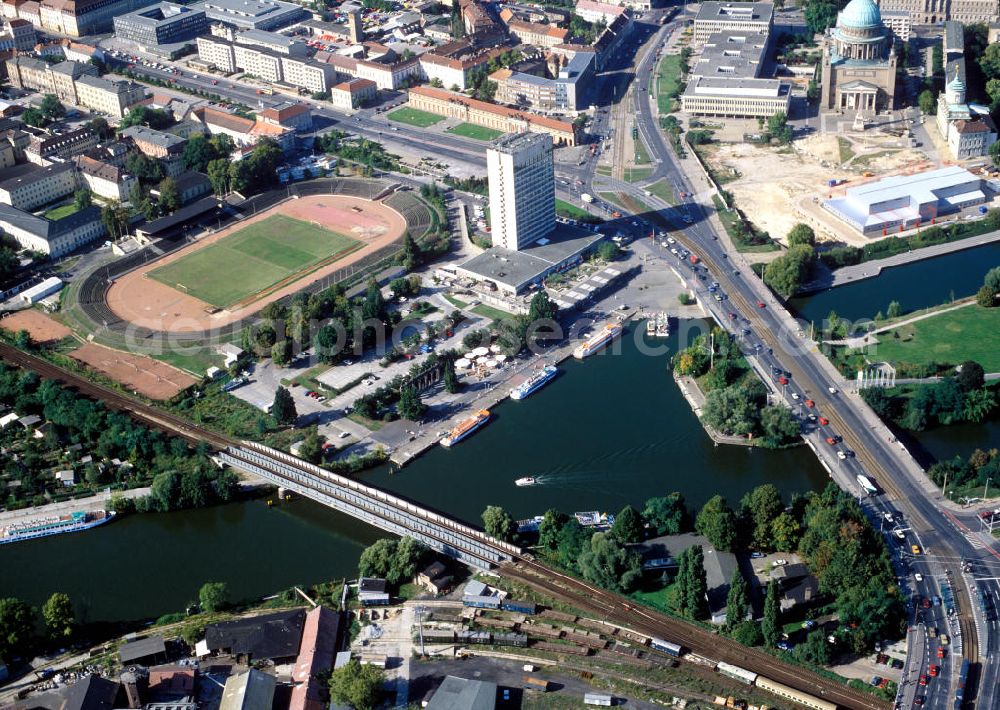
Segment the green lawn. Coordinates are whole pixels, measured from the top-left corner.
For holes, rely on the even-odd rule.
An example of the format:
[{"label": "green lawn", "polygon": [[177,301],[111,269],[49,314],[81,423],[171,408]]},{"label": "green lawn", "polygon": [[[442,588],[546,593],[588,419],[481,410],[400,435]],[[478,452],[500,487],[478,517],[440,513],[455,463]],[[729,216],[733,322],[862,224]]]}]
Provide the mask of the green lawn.
[{"label": "green lawn", "polygon": [[70,203],[56,207],[44,213],[44,217],[52,221],[56,221],[69,216],[77,212],[78,210],[75,203]]},{"label": "green lawn", "polygon": [[670,113],[674,108],[675,99],[680,93],[682,81],[681,72],[681,59],[679,55],[666,55],[660,62],[657,72],[657,101],[659,113],[664,114]]},{"label": "green lawn", "polygon": [[274,215],[251,225],[209,246],[150,272],[149,277],[217,307],[224,308],[275,285],[336,255],[341,255],[360,247],[362,242],[313,224],[281,215]]},{"label": "green lawn", "polygon": [[446,130],[446,132],[482,141],[491,141],[504,134],[501,131],[494,129],[469,123],[462,123]]},{"label": "green lawn", "polygon": [[673,188],[668,181],[664,179],[646,186],[646,190],[668,203],[674,205],[678,204],[676,198]]},{"label": "green lawn", "polygon": [[506,311],[481,303],[471,309],[472,313],[497,321],[510,319],[514,316]]},{"label": "green lawn", "polygon": [[587,211],[568,202],[557,198],[555,202],[556,211],[557,215],[572,219],[580,220],[592,216]]},{"label": "green lawn", "polygon": [[391,120],[404,123],[418,127],[425,128],[440,122],[444,120],[444,117],[424,111],[408,107],[404,107],[386,115]]},{"label": "green lawn", "polygon": [[[974,304],[969,306],[924,319],[878,335],[879,344],[869,351],[869,358],[896,362],[923,363],[934,362],[956,364],[966,360],[978,361],[987,372],[1000,372],[1000,308],[985,309]],[[893,332],[898,332],[900,338],[893,337]]]},{"label": "green lawn", "polygon": [[647,165],[651,163],[651,160],[646,146],[642,138],[640,136],[634,140],[635,152],[635,165]]},{"label": "green lawn", "polygon": [[625,180],[630,183],[638,182],[649,178],[653,171],[653,169],[649,167],[639,167],[635,168],[629,167],[625,167]]},{"label": "green lawn", "polygon": [[467,307],[468,303],[450,294],[445,293],[444,297],[451,305],[458,309],[463,309]]}]

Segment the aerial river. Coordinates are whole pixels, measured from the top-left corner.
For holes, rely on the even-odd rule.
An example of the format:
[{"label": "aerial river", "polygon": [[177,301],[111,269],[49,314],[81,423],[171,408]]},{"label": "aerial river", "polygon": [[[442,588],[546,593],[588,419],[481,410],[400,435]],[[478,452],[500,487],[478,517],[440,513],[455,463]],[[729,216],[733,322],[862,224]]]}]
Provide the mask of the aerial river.
[{"label": "aerial river", "polygon": [[[486,505],[502,505],[519,519],[556,507],[569,512],[594,510],[616,512],[628,503],[640,508],[648,497],[681,491],[693,508],[720,492],[734,504],[752,487],[770,481],[787,494],[820,488],[829,479],[806,447],[774,452],[738,447],[715,447],[670,378],[666,364],[679,345],[677,333],[664,340],[648,339],[639,329],[628,331],[616,353],[605,353],[582,362],[566,361],[558,378],[523,402],[506,401],[494,409],[495,421],[450,451],[437,447],[394,475],[387,468],[365,473],[363,479],[475,524]],[[67,591],[89,620],[136,620],[182,609],[204,581],[226,581],[237,598],[258,597],[290,586],[352,576],[362,549],[382,533],[305,499],[268,507],[263,499],[205,509],[164,514],[136,515],[94,530],[0,547],[0,596],[16,595],[38,605],[53,591]],[[530,475],[541,478],[541,485],[517,488],[513,480]]]}]

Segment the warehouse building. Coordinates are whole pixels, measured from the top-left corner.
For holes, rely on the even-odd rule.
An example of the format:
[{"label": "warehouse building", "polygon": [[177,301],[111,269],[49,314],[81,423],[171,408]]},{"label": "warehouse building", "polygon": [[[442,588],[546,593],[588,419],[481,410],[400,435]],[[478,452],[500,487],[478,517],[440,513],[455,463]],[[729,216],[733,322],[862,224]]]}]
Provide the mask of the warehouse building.
[{"label": "warehouse building", "polygon": [[958,166],[951,166],[919,174],[894,176],[848,189],[845,196],[824,201],[823,207],[866,236],[878,236],[930,224],[937,218],[964,208],[986,202],[981,178]]}]

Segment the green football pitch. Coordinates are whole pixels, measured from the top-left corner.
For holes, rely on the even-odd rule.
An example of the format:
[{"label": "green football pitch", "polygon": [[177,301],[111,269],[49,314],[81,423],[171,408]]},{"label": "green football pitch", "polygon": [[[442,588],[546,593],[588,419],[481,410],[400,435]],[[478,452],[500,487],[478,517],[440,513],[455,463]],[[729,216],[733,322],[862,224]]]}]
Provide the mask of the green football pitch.
[{"label": "green football pitch", "polygon": [[250,225],[217,242],[149,272],[149,277],[219,308],[226,308],[276,285],[333,257],[342,255],[360,247],[362,242],[307,222],[282,215],[274,215]]}]

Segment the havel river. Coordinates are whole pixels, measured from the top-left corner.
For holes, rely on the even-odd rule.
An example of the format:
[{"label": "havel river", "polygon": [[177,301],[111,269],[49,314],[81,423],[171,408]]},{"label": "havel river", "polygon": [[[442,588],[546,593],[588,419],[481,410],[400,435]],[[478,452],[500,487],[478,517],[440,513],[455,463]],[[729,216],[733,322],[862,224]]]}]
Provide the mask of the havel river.
[{"label": "havel river", "polygon": [[[569,512],[593,510],[616,512],[628,503],[640,508],[648,497],[682,491],[692,509],[719,491],[733,503],[757,484],[772,482],[787,494],[823,487],[828,477],[806,446],[777,452],[735,447],[715,447],[701,427],[667,371],[669,356],[677,350],[678,334],[662,340],[647,339],[641,326],[632,326],[614,352],[562,364],[560,377],[525,401],[507,401],[494,409],[494,422],[449,451],[438,446],[394,475],[387,468],[366,473],[363,479],[475,524],[486,505],[502,505],[518,518],[540,514],[552,506]],[[360,551],[383,533],[317,504],[303,500],[270,508],[261,500],[199,510],[134,516],[91,531],[0,547],[0,596],[15,595],[39,605],[52,591],[67,591],[88,620],[137,620],[183,609],[204,581],[226,581],[237,598],[259,597],[298,583],[306,584],[354,575]],[[540,476],[544,485],[517,488],[513,481],[526,475]]]}]

